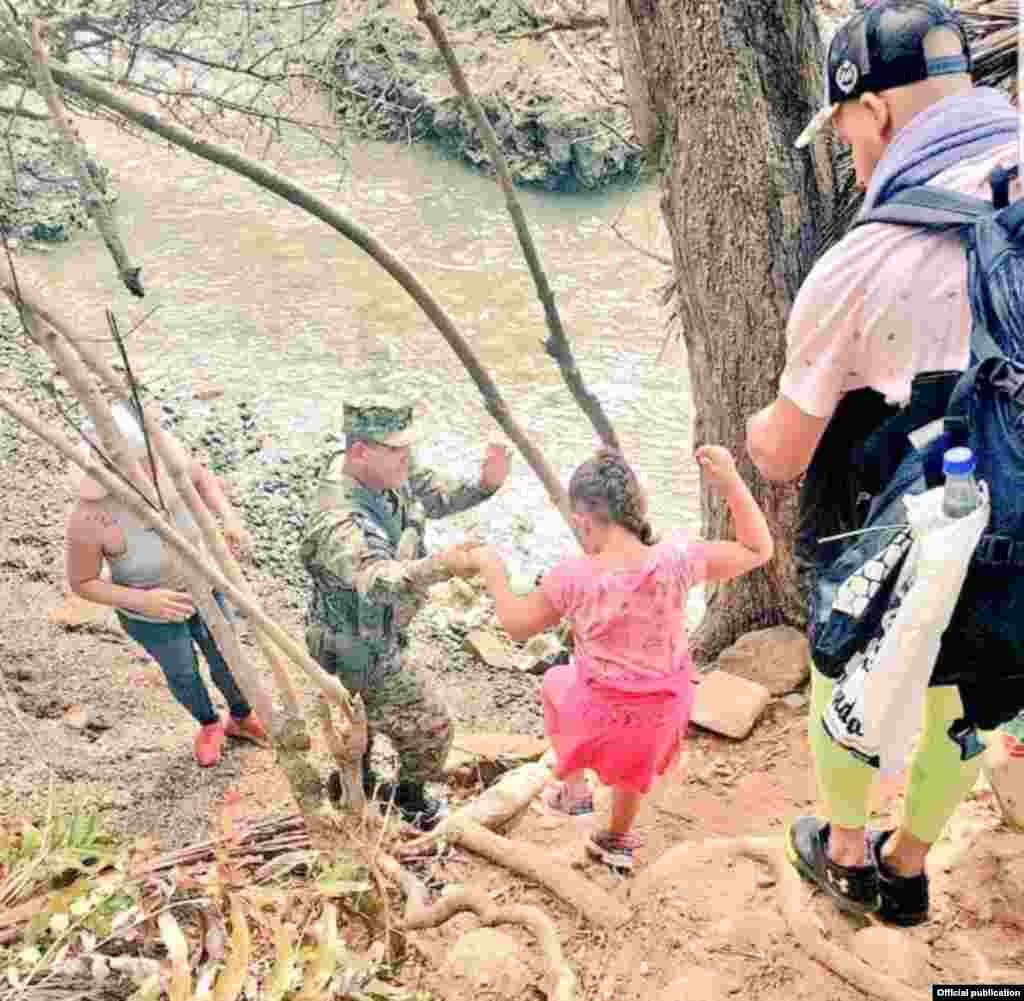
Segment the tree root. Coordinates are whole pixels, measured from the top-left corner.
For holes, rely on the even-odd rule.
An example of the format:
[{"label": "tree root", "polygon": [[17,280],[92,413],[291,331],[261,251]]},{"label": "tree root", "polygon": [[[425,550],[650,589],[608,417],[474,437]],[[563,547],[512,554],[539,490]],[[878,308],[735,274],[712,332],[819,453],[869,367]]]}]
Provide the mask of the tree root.
[{"label": "tree root", "polygon": [[449,841],[539,884],[581,913],[590,924],[600,927],[614,929],[628,922],[632,915],[630,909],[620,901],[578,873],[564,862],[553,858],[533,845],[512,841],[490,832],[476,823],[465,821],[449,833]]},{"label": "tree root", "polygon": [[680,863],[697,850],[706,849],[727,857],[741,857],[768,864],[776,877],[780,908],[797,943],[812,957],[853,987],[883,1001],[915,1001],[920,993],[892,977],[877,971],[849,952],[825,940],[822,927],[804,902],[801,878],[787,860],[780,838],[754,837],[739,837],[726,839],[709,839],[680,845],[659,858],[644,874],[644,882],[651,887],[663,885]]},{"label": "tree root", "polygon": [[499,830],[507,826],[519,817],[550,780],[552,776],[551,765],[547,755],[539,762],[533,762],[510,771],[497,783],[463,807],[453,813],[428,834],[405,844],[399,851],[400,856],[417,853],[427,846],[450,836],[452,832],[467,823],[473,823],[491,830]]},{"label": "tree root", "polygon": [[419,880],[390,857],[380,856],[377,861],[382,872],[399,884],[406,897],[406,907],[401,925],[404,930],[420,930],[438,927],[459,913],[469,911],[475,914],[484,926],[511,924],[524,927],[534,935],[543,953],[548,969],[547,993],[550,1001],[574,1001],[576,994],[576,976],[564,957],[555,925],[539,908],[519,905],[499,907],[482,891],[461,887],[451,890],[433,904],[429,904],[426,889]]},{"label": "tree root", "polygon": [[464,807],[456,811],[428,835],[405,844],[396,851],[399,857],[410,855],[443,838],[540,884],[581,913],[591,923],[601,927],[614,928],[626,923],[632,915],[627,907],[561,862],[552,859],[532,846],[519,844],[490,832],[506,826],[523,813],[552,776],[548,756],[541,761],[528,764],[511,771],[500,781]]}]

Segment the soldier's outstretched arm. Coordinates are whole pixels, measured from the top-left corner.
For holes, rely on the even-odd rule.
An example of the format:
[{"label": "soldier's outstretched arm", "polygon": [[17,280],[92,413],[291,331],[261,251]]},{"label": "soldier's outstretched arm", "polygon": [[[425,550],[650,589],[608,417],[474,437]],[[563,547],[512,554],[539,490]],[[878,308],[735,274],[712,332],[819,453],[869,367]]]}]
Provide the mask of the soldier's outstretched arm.
[{"label": "soldier's outstretched arm", "polygon": [[420,559],[395,559],[385,533],[368,520],[350,511],[340,515],[328,512],[314,517],[302,546],[322,574],[342,587],[353,588],[370,603],[399,605],[405,599],[414,599],[431,585],[448,579],[451,575],[445,560],[445,551]]},{"label": "soldier's outstretched arm", "polygon": [[422,503],[427,517],[433,519],[443,518],[469,509],[481,503],[493,495],[498,488],[483,487],[479,481],[472,481],[453,478],[432,469],[414,467],[409,473],[409,485],[413,493]]}]

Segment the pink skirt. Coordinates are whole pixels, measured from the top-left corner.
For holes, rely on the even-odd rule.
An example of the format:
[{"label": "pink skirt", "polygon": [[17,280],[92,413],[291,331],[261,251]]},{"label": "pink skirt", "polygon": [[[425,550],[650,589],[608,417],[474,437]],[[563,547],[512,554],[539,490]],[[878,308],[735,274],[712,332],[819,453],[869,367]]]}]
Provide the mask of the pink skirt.
[{"label": "pink skirt", "polygon": [[556,774],[560,779],[582,768],[595,770],[604,784],[647,794],[656,777],[664,774],[676,756],[687,727],[695,693],[689,670],[642,681],[598,678],[572,663],[550,669],[544,676],[542,695],[546,730],[557,756]]}]

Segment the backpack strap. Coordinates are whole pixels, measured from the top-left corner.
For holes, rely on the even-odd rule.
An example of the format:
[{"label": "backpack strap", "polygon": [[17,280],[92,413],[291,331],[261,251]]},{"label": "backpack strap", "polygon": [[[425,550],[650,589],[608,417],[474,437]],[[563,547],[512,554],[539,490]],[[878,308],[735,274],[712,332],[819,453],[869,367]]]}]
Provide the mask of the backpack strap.
[{"label": "backpack strap", "polygon": [[853,228],[870,223],[886,223],[942,231],[958,229],[974,224],[981,218],[992,215],[993,209],[992,202],[931,186],[916,186],[899,192],[857,219]]}]

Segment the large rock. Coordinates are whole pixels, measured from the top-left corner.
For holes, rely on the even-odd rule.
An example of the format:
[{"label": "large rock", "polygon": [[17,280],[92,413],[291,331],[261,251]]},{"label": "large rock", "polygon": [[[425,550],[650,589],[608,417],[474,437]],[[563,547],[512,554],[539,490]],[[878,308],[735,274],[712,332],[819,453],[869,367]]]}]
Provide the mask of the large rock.
[{"label": "large rock", "polygon": [[718,668],[764,686],[772,695],[779,696],[795,690],[809,678],[809,645],[805,635],[790,626],[779,626],[747,633],[721,653],[716,663]]},{"label": "large rock", "polygon": [[518,670],[518,666],[511,650],[496,634],[488,630],[476,629],[466,635],[464,642],[464,648],[492,667],[509,670]]},{"label": "large rock", "polygon": [[928,947],[901,930],[875,925],[858,931],[852,938],[852,951],[869,966],[916,988],[935,979],[929,962],[930,956]]},{"label": "large rock", "polygon": [[716,670],[703,676],[697,689],[691,719],[697,725],[729,737],[741,739],[748,735],[771,698],[771,694],[764,686],[721,670]]},{"label": "large rock", "polygon": [[525,645],[522,652],[517,659],[518,667],[524,672],[542,676],[551,667],[558,663],[567,655],[562,643],[557,636],[552,633],[540,633],[531,638]]},{"label": "large rock", "polygon": [[477,994],[500,1001],[519,1001],[528,995],[528,990],[534,979],[530,971],[518,957],[521,947],[515,939],[504,933],[481,927],[461,936],[448,953],[444,965],[444,973],[458,997],[468,997]]}]

